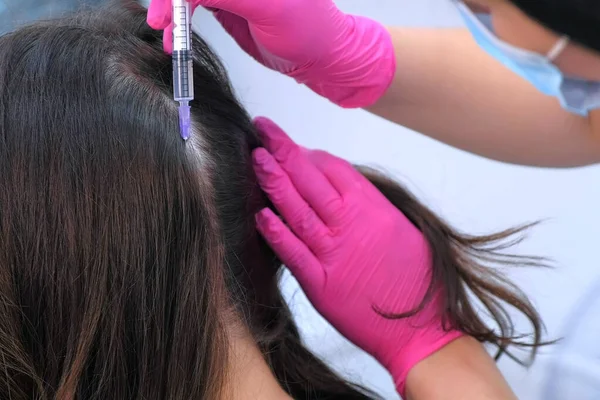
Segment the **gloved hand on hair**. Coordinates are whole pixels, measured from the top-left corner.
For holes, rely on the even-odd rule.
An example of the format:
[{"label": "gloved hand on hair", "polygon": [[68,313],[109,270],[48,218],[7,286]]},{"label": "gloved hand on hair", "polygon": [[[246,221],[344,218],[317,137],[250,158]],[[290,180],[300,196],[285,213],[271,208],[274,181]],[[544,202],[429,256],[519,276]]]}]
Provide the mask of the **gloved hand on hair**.
[{"label": "gloved hand on hair", "polygon": [[[395,57],[390,35],[382,25],[370,19],[342,13],[331,0],[190,0],[194,9],[200,6],[209,8],[224,28],[246,52],[266,67],[283,73],[306,85],[314,91],[343,107],[364,107],[374,104],[383,94],[391,83],[395,69]],[[164,47],[167,52],[172,52],[172,0],[151,0],[147,20],[151,28],[164,30]]]},{"label": "gloved hand on hair", "polygon": [[260,132],[264,147],[256,149],[253,154],[254,168],[260,184],[282,216],[283,221],[269,209],[264,209],[256,215],[258,229],[276,253],[297,279],[313,305],[341,334],[373,356],[392,374],[400,394],[403,394],[407,374],[414,365],[461,335],[461,332],[442,330],[440,303],[435,297],[420,311],[411,317],[399,319],[384,318],[381,313],[399,314],[413,310],[421,303],[430,282],[431,260],[428,244],[421,232],[362,175],[346,161],[322,151],[309,150],[298,146],[276,125],[268,119],[259,118],[254,122]]}]

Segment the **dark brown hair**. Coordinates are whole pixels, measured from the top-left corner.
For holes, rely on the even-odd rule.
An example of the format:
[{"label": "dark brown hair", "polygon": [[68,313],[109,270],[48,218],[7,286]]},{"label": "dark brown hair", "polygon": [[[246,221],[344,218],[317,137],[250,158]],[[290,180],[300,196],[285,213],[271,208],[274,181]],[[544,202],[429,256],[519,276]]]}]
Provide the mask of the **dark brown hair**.
[{"label": "dark brown hair", "polygon": [[[83,12],[61,19],[37,23],[0,38],[0,389],[0,399],[217,399],[222,393],[228,350],[226,331],[231,310],[250,330],[282,387],[295,399],[371,399],[377,396],[340,378],[303,345],[299,333],[277,286],[282,265],[259,237],[254,225],[254,214],[268,203],[258,187],[250,165],[250,151],[260,145],[251,120],[235,98],[223,67],[201,38],[194,37],[194,78],[196,98],[192,103],[193,135],[186,145],[179,137],[176,103],[172,100],[171,59],[162,52],[161,34],[145,24],[145,10],[133,2],[125,2],[100,10]],[[364,172],[380,190],[423,231],[432,248],[434,264],[432,288],[443,284],[446,295],[442,312],[447,323],[500,348],[521,343],[502,302],[525,314],[534,325],[530,345],[540,344],[541,320],[524,295],[485,264],[526,264],[538,261],[500,255],[518,229],[487,237],[462,236],[451,229],[396,183],[372,172]],[[483,321],[474,306],[473,297],[489,309],[500,329],[495,334]]]},{"label": "dark brown hair", "polygon": [[559,34],[566,35],[575,41],[597,52],[600,52],[600,39],[597,28],[600,23],[600,3],[596,0],[508,0],[513,3],[533,19]]}]

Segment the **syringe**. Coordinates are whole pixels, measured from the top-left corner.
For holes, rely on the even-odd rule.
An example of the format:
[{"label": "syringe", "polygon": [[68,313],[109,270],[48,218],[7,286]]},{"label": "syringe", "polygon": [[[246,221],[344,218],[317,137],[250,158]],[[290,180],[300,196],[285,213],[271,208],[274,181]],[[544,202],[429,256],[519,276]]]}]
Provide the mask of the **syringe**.
[{"label": "syringe", "polygon": [[172,0],[173,10],[172,18],[173,22],[173,51],[172,55],[173,69],[173,78],[174,100],[179,102],[179,122],[181,135],[184,140],[189,139],[190,121],[190,108],[189,103],[194,97],[193,70],[191,32],[191,12],[189,0]]}]

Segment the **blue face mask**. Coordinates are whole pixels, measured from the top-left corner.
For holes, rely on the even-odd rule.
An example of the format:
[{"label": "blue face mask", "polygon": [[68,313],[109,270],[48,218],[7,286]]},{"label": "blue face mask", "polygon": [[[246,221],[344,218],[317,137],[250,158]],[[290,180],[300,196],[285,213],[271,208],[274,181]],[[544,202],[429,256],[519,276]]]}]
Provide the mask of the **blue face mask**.
[{"label": "blue face mask", "polygon": [[536,53],[513,46],[501,40],[495,35],[490,16],[486,14],[476,14],[467,7],[463,2],[457,1],[457,7],[465,22],[480,47],[512,71],[528,81],[544,94],[558,98],[563,108],[573,113],[586,116],[590,110],[600,108],[600,83],[566,76],[552,63],[569,43],[569,37],[562,37],[548,54],[544,56]]}]

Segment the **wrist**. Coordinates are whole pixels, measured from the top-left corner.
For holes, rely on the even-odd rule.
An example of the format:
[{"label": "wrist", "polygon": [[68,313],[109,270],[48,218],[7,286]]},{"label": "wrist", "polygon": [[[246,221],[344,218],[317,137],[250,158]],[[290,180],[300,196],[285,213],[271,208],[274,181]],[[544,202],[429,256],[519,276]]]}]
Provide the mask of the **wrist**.
[{"label": "wrist", "polygon": [[396,68],[396,60],[391,37],[387,29],[376,21],[363,17],[346,15],[345,33],[340,34],[340,42],[332,48],[332,52],[327,58],[308,67],[297,70],[289,74],[293,78],[334,103],[345,108],[367,107],[374,104],[387,91],[393,80]]},{"label": "wrist", "polygon": [[477,399],[500,400],[517,399],[500,372],[494,360],[488,353],[482,344],[472,337],[465,336],[453,341],[428,357],[417,363],[411,370],[407,377],[404,399]]},{"label": "wrist", "polygon": [[464,337],[464,333],[456,330],[446,331],[440,328],[424,330],[421,332],[417,331],[413,338],[407,344],[402,347],[394,358],[386,362],[382,363],[391,375],[394,381],[397,391],[405,399],[406,383],[406,379],[409,373],[417,364],[440,350],[458,338]]}]

